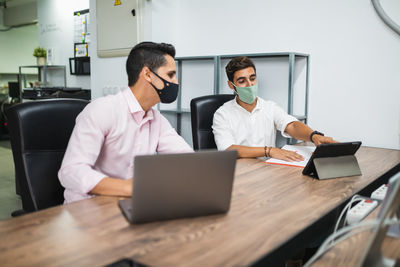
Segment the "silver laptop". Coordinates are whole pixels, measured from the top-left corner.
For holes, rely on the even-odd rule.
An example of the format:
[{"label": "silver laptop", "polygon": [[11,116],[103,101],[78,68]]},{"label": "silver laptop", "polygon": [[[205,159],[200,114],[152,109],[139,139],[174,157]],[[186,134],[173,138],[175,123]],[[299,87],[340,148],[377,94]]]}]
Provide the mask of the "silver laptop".
[{"label": "silver laptop", "polygon": [[127,219],[130,223],[143,223],[164,220],[224,213],[229,211],[237,155],[236,151],[229,150],[227,151],[204,151],[192,153],[136,156],[134,173],[133,192],[132,198],[119,200],[119,206]]}]

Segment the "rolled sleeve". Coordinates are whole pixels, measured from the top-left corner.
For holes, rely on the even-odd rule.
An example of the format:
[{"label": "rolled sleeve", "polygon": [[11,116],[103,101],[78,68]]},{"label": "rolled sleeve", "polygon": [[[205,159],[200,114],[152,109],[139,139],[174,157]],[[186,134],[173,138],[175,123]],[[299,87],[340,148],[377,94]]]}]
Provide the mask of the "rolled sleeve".
[{"label": "rolled sleeve", "polygon": [[215,142],[217,146],[218,150],[225,150],[230,146],[235,144],[235,140],[231,128],[229,124],[229,120],[225,117],[221,109],[218,109],[214,114],[212,127],[214,136]]},{"label": "rolled sleeve", "polygon": [[66,196],[72,196],[74,193],[81,196],[88,197],[87,193],[91,191],[106,175],[94,169],[95,163],[99,155],[106,134],[106,129],[107,119],[95,119],[98,118],[104,118],[99,113],[99,109],[98,105],[93,105],[89,104],[78,116],[76,120],[76,124],[73,131],[60,169],[58,173],[59,179],[61,183],[66,190],[65,195],[66,202],[75,201]]},{"label": "rolled sleeve", "polygon": [[276,104],[274,103],[273,109],[274,115],[274,122],[276,129],[277,129],[281,132],[282,136],[283,136],[287,138],[291,138],[291,136],[284,132],[288,124],[295,121],[299,121],[296,118],[288,114],[280,107]]}]

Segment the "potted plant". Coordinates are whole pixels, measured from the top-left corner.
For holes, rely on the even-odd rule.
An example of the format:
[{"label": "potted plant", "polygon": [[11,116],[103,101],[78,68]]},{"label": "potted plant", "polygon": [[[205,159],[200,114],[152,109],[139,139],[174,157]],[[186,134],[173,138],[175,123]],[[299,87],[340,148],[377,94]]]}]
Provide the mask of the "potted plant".
[{"label": "potted plant", "polygon": [[33,56],[35,56],[37,59],[37,65],[41,66],[46,64],[46,54],[47,54],[45,49],[41,47],[38,47],[34,49]]}]

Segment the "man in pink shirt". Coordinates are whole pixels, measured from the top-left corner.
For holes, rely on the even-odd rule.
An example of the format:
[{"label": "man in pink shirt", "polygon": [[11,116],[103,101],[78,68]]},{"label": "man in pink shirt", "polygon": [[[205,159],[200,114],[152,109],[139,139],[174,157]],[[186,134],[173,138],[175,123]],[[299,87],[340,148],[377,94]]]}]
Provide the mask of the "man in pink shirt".
[{"label": "man in pink shirt", "polygon": [[157,102],[170,103],[176,100],[178,92],[178,87],[176,75],[175,49],[171,44],[144,42],[135,46],[131,51],[126,63],[129,85],[127,89],[117,94],[104,97],[92,101],[78,116],[58,175],[61,183],[65,189],[64,193],[65,203],[69,203],[96,195],[123,196],[131,196],[135,155],[162,153],[169,153],[192,152],[192,148],[180,137],[165,118],[156,110],[152,108]]}]

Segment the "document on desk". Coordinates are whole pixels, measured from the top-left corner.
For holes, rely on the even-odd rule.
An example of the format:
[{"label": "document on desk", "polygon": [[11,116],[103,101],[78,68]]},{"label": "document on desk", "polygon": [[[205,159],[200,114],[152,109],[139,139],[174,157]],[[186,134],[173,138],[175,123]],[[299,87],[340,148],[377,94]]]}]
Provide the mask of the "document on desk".
[{"label": "document on desk", "polygon": [[266,163],[273,164],[289,166],[302,167],[304,168],[306,165],[315,149],[315,146],[303,146],[285,145],[285,146],[281,148],[283,149],[296,152],[304,157],[304,161],[299,161],[291,162],[278,159],[271,158],[265,161]]}]

